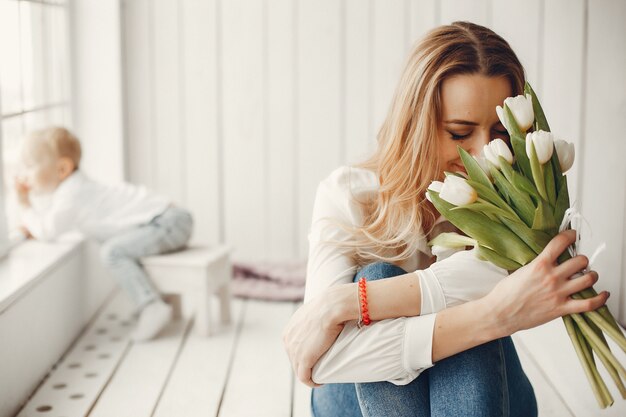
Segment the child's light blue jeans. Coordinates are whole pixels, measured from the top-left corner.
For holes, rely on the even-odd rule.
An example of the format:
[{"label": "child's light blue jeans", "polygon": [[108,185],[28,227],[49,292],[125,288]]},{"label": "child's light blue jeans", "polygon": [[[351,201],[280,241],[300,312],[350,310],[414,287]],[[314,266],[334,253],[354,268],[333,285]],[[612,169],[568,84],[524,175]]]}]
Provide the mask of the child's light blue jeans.
[{"label": "child's light blue jeans", "polygon": [[130,229],[110,238],[103,243],[100,250],[100,255],[104,264],[132,300],[135,306],[135,313],[139,312],[144,306],[160,297],[159,293],[139,263],[139,258],[179,250],[187,244],[191,236],[193,227],[193,218],[187,210],[174,206],[170,206],[161,214],[155,217],[148,223]]},{"label": "child's light blue jeans", "polygon": [[[538,412],[534,391],[520,364],[512,339],[505,337],[464,351],[435,363],[433,367],[427,369],[408,385],[398,386],[388,382],[332,384],[327,384],[312,390],[311,406],[314,417],[406,417],[410,416],[429,417],[452,417],[456,416],[471,417],[536,417]],[[355,275],[354,282],[365,275],[369,281],[405,274],[403,268],[384,262],[376,262],[365,267]]]}]

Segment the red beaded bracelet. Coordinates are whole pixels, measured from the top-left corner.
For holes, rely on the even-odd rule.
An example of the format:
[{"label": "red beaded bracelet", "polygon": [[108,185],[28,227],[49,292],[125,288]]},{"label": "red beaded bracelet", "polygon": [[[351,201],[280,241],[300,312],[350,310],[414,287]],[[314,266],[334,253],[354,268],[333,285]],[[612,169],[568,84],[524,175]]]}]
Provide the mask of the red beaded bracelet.
[{"label": "red beaded bracelet", "polygon": [[366,326],[371,324],[368,308],[367,298],[366,277],[359,278],[358,285],[359,311],[359,319],[356,325],[360,328],[364,325]]}]

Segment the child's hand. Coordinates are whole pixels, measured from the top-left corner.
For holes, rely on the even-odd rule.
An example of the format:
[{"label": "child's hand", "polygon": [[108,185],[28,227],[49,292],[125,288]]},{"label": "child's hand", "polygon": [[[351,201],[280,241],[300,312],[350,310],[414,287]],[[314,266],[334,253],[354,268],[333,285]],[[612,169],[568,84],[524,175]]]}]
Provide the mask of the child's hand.
[{"label": "child's hand", "polygon": [[22,206],[26,207],[30,207],[31,205],[29,197],[30,187],[26,182],[18,178],[16,178],[14,183],[18,201]]}]

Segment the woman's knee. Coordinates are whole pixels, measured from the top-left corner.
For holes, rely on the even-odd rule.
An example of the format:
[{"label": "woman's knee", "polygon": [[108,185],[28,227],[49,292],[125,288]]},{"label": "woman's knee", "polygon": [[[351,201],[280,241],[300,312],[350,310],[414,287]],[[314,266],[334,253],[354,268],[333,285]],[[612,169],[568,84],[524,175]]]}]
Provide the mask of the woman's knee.
[{"label": "woman's knee", "polygon": [[407,273],[405,270],[398,266],[387,262],[374,262],[363,267],[355,276],[354,281],[358,281],[361,277],[365,277],[369,281],[387,278],[405,274]]},{"label": "woman's knee", "polygon": [[326,384],[320,387],[313,389],[311,393],[311,412],[314,417],[333,417],[339,414],[346,417],[362,417],[355,387],[355,384],[349,383],[341,383],[337,384]]},{"label": "woman's knee", "polygon": [[430,405],[429,395],[428,378],[426,373],[423,373],[407,385],[397,385],[389,382],[355,383],[358,400],[364,417],[375,416],[393,416],[401,417],[429,415]]}]

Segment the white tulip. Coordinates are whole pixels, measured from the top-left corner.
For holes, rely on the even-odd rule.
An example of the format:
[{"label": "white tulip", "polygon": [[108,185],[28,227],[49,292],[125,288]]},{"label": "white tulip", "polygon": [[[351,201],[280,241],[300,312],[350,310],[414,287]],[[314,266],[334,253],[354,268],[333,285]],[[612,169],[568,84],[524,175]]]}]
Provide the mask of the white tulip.
[{"label": "white tulip", "polygon": [[436,191],[437,192],[441,192],[442,186],[443,188],[444,183],[440,181],[432,181],[428,188],[428,190]]},{"label": "white tulip", "polygon": [[561,172],[564,173],[570,169],[573,165],[575,157],[575,149],[574,144],[560,139],[555,139],[554,144],[557,154],[561,168]]},{"label": "white tulip", "polygon": [[505,142],[501,139],[498,138],[493,140],[483,147],[483,152],[487,160],[496,166],[500,167],[500,161],[499,156],[503,157],[509,164],[513,164],[513,155],[511,151]]},{"label": "white tulip", "polygon": [[445,180],[439,194],[442,199],[456,206],[460,206],[473,203],[477,200],[477,194],[473,187],[468,184],[466,180],[455,175],[448,175]]},{"label": "white tulip", "polygon": [[539,130],[539,131],[528,133],[526,137],[526,153],[530,159],[530,149],[531,143],[534,144],[535,151],[540,164],[543,164],[550,160],[552,156],[554,147],[554,139],[552,133]]},{"label": "white tulip", "polygon": [[487,176],[487,177],[491,179],[491,173],[489,169],[489,165],[483,149],[483,150],[480,155],[474,157],[474,158],[480,167]]},{"label": "white tulip", "polygon": [[[440,193],[444,183],[440,181],[434,181],[429,185],[428,190],[429,190],[436,191],[434,192]],[[428,193],[427,191],[426,195],[426,199],[431,202],[432,202]]]},{"label": "white tulip", "polygon": [[[528,93],[526,96],[520,95],[513,97],[509,97],[504,100],[504,104],[508,106],[521,131],[526,132],[532,125],[534,121],[534,113],[532,103],[532,96]],[[504,127],[508,130],[509,129],[505,122],[504,111],[503,107],[497,105],[496,111],[499,118]]]}]

